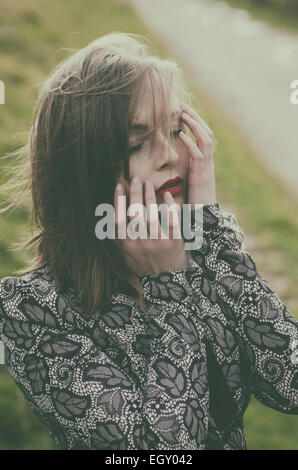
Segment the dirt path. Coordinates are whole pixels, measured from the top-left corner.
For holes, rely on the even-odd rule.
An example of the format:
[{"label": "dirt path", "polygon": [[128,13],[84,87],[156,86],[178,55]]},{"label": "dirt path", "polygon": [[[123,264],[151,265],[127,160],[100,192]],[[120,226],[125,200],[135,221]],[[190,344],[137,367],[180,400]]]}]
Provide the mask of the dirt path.
[{"label": "dirt path", "polygon": [[270,168],[284,179],[298,198],[298,106],[291,103],[290,96],[293,91],[290,86],[293,80],[298,80],[298,34],[287,33],[258,21],[252,20],[248,14],[242,10],[233,9],[223,2],[215,2],[210,0],[130,0],[133,6],[150,29],[163,40],[171,54],[187,66],[192,73],[194,82],[201,88],[206,90],[219,104],[234,122],[238,129]]}]

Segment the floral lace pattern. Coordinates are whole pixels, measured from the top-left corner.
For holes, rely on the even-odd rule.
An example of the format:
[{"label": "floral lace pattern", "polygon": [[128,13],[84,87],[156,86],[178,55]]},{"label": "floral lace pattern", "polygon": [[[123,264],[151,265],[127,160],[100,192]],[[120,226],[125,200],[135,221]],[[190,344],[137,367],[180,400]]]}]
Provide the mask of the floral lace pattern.
[{"label": "floral lace pattern", "polygon": [[265,405],[285,413],[298,414],[298,364],[293,359],[293,344],[297,345],[298,322],[258,273],[252,257],[243,248],[243,233],[234,215],[222,212],[217,202],[203,207],[204,236],[202,248],[191,253],[193,260],[189,269],[152,274],[141,278],[146,318],[135,300],[118,283],[110,300],[98,314],[90,318],[70,290],[62,295],[48,269],[39,269],[20,277],[6,277],[0,280],[0,338],[5,346],[5,363],[10,374],[39,418],[49,429],[52,437],[61,449],[148,449],[152,450],[205,449],[247,449],[243,427],[243,416],[252,394]]}]

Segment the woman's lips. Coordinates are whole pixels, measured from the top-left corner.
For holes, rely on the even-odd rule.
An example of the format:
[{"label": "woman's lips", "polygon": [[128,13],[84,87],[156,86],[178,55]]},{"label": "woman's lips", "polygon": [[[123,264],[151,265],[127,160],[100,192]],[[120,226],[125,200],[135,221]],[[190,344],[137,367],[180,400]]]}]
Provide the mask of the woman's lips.
[{"label": "woman's lips", "polygon": [[177,195],[181,193],[183,188],[182,182],[180,181],[174,186],[158,190],[156,194],[160,195],[158,196],[163,196],[165,192],[169,191],[173,197],[174,196]]}]

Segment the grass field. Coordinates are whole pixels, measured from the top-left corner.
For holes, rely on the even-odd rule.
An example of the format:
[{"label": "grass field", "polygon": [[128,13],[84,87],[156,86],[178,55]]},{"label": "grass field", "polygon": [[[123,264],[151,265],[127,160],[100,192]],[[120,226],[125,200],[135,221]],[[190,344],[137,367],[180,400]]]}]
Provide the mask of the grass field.
[{"label": "grass field", "polygon": [[[26,142],[39,85],[47,76],[56,63],[69,53],[68,48],[75,49],[85,46],[91,40],[110,31],[120,31],[144,34],[153,39],[139,19],[129,7],[110,0],[66,0],[62,1],[30,0],[25,1],[11,0],[2,3],[0,14],[0,48],[1,78],[6,86],[6,104],[0,106],[0,155]],[[272,276],[272,287],[298,318],[298,306],[295,295],[298,278],[298,204],[286,188],[257,157],[245,143],[241,135],[207,94],[194,88],[189,77],[189,84],[197,95],[201,105],[198,110],[214,131],[219,145],[215,153],[218,201],[225,205],[234,207],[239,222],[245,233],[252,234],[257,237],[259,249],[254,257],[259,271],[266,279],[267,270]],[[49,435],[48,430],[41,424],[4,368],[0,365],[0,449],[57,449]],[[265,407],[252,398],[245,416],[245,427],[248,449],[298,449],[298,417],[282,414]],[[22,239],[30,230],[27,210],[18,209],[0,219],[0,277],[11,275],[15,269],[21,268],[32,253],[15,252],[9,251],[10,243]],[[155,41],[162,55],[168,54],[161,44]],[[5,179],[3,162],[0,166],[0,178]],[[283,289],[279,289],[281,278],[283,282]]]}]

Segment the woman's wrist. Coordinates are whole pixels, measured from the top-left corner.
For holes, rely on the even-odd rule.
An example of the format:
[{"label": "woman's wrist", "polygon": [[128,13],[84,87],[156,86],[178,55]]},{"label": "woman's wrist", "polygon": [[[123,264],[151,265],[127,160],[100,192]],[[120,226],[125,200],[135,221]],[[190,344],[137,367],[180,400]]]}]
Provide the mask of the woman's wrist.
[{"label": "woman's wrist", "polygon": [[199,205],[201,206],[196,210],[195,209],[191,211],[191,229],[195,231],[209,230],[216,229],[218,226],[220,221],[223,217],[218,201],[217,203]]}]

